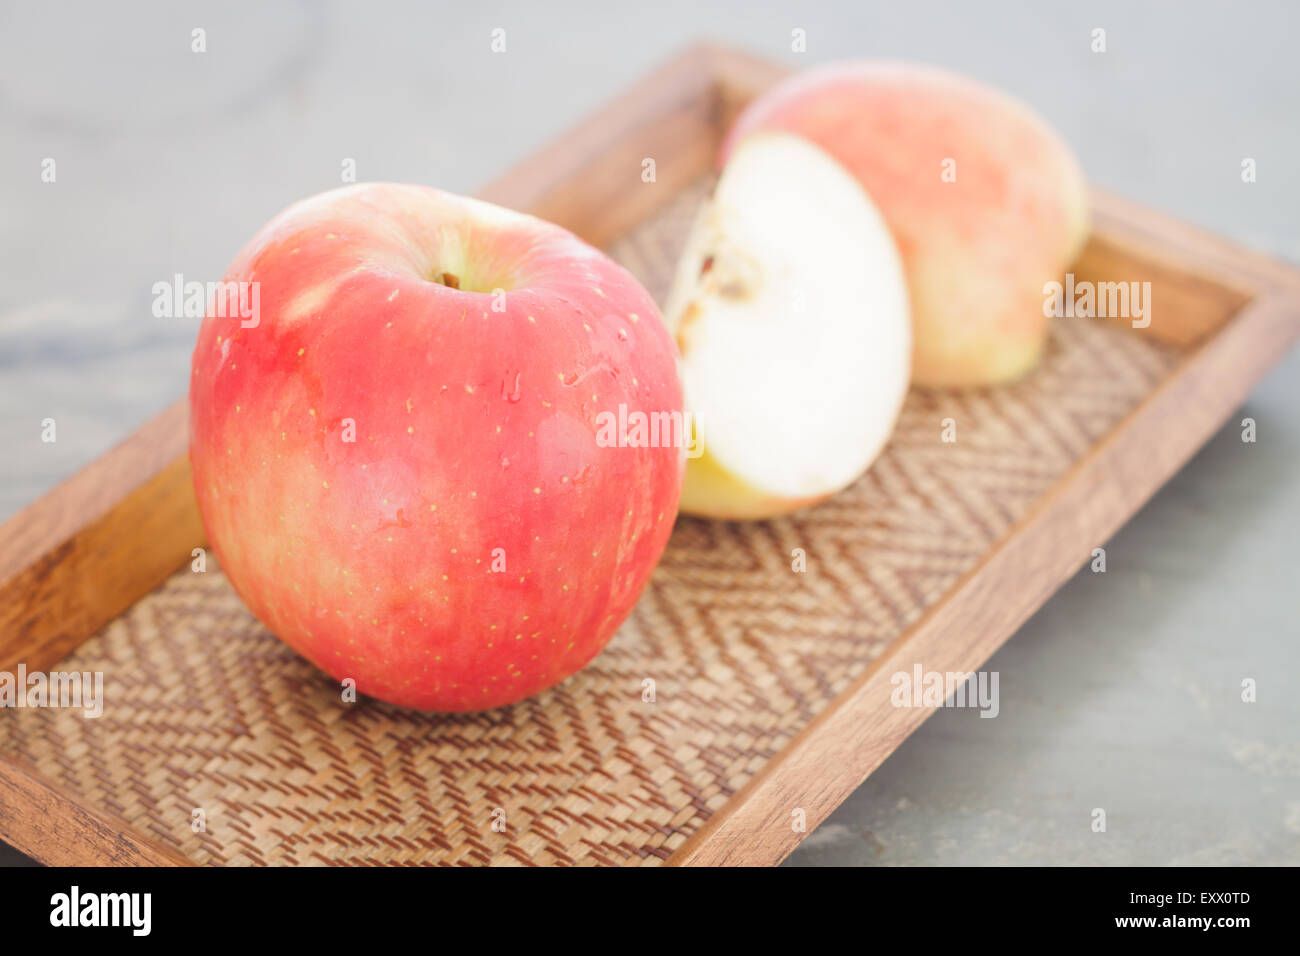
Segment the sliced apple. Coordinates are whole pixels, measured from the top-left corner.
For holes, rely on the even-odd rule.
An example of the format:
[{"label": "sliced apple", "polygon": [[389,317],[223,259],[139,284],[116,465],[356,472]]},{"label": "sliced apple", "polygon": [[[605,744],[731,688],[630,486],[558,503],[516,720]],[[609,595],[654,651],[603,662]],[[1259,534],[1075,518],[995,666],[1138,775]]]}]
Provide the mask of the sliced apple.
[{"label": "sliced apple", "polygon": [[762,519],[815,503],[852,483],[875,459],[891,433],[909,383],[911,332],[905,276],[892,233],[860,184],[819,146],[789,134],[764,132],[745,139],[731,155],[710,201],[701,209],[688,240],[663,315],[681,350],[685,403],[693,413],[701,454],[688,462],[681,510],[704,516],[733,519]]}]

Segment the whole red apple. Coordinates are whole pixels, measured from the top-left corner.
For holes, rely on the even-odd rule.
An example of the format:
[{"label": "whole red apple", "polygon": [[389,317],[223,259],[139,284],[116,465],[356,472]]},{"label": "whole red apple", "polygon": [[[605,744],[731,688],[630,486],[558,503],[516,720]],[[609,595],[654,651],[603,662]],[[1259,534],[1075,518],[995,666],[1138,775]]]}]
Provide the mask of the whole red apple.
[{"label": "whole red apple", "polygon": [[677,512],[685,459],[682,444],[601,441],[601,421],[621,409],[681,414],[675,349],[648,294],[625,269],[558,226],[489,204],[418,186],[367,184],[332,191],[298,203],[268,223],[235,259],[224,281],[239,283],[257,310],[227,308],[215,297],[200,330],[192,362],[190,453],[198,502],[209,539],[234,589],[268,628],[329,674],[389,703],[442,711],[478,710],[507,704],[547,688],[578,670],[603,648],[632,608],[663,551]]}]

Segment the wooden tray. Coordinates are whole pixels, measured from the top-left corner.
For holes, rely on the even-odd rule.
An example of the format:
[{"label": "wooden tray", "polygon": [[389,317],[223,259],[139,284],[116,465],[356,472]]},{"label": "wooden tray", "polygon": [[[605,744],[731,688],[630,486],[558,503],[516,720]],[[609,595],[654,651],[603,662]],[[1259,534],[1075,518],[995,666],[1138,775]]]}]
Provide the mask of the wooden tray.
[{"label": "wooden tray", "polygon": [[[184,402],[0,528],[0,669],[103,671],[107,705],[97,721],[60,708],[0,712],[0,837],[46,863],[777,863],[800,842],[791,815],[802,809],[811,831],[927,716],[928,709],[890,707],[890,674],[913,669],[972,672],[1217,430],[1300,331],[1300,275],[1289,269],[1114,198],[1095,197],[1096,231],[1075,273],[1082,279],[1152,282],[1152,324],[1146,330],[1086,319],[1059,319],[1043,366],[1012,387],[959,391],[913,390],[890,448],[863,480],[822,506],[778,521],[745,525],[682,520],[642,602],[607,650],[583,672],[539,698],[486,714],[445,717],[412,713],[371,701],[343,705],[335,686],[256,624],[216,569],[192,573],[190,550],[205,543],[190,487]],[[661,298],[693,209],[708,189],[718,140],[739,108],[784,71],[723,48],[693,48],[486,189],[484,197],[555,220],[610,250]],[[942,418],[958,421],[957,443],[939,441]],[[640,182],[643,158],[656,159],[657,182]],[[643,678],[657,681],[657,702],[641,701]],[[790,570],[794,548],[806,550],[807,573]],[[492,830],[496,807],[506,810],[506,832]],[[193,810],[205,811],[206,832],[191,829]]]}]

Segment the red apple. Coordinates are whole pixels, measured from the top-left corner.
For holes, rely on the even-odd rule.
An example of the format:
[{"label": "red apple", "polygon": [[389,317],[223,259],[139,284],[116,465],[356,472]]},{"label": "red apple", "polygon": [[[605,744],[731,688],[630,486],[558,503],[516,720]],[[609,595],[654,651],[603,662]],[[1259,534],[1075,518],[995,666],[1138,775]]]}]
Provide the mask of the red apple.
[{"label": "red apple", "polygon": [[368,184],[332,191],[298,203],[269,222],[235,259],[225,281],[255,284],[260,315],[210,307],[192,356],[191,458],[198,501],[209,540],[236,592],[268,628],[336,679],[353,679],[359,691],[397,704],[439,711],[479,710],[518,701],[575,673],[603,648],[635,604],[670,535],[682,486],[685,449],[679,444],[599,441],[601,418],[628,411],[681,413],[675,348],[648,293],[615,262],[556,225],[485,203],[418,186]]},{"label": "red apple", "polygon": [[1088,191],[1079,165],[1067,145],[1038,116],[1010,96],[965,77],[923,65],[882,61],[824,65],[795,75],[759,97],[742,112],[723,146],[723,161],[747,138],[759,132],[787,132],[815,142],[854,175],[879,207],[898,244],[906,272],[913,320],[913,382],[930,386],[966,386],[999,383],[1023,375],[1041,356],[1050,324],[1043,311],[1044,283],[1059,279],[1083,247],[1088,231]]}]

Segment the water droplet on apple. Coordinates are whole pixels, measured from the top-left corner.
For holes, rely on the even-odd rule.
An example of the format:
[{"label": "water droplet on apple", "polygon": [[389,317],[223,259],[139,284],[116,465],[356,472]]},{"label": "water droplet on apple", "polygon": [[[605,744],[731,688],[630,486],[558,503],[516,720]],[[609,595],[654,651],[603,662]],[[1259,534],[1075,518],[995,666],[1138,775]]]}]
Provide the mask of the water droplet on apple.
[{"label": "water droplet on apple", "polygon": [[[521,372],[508,372],[502,382],[502,398],[512,403],[517,403],[520,399],[521,393],[520,388],[521,376]],[[511,377],[513,374],[513,381]]]}]

